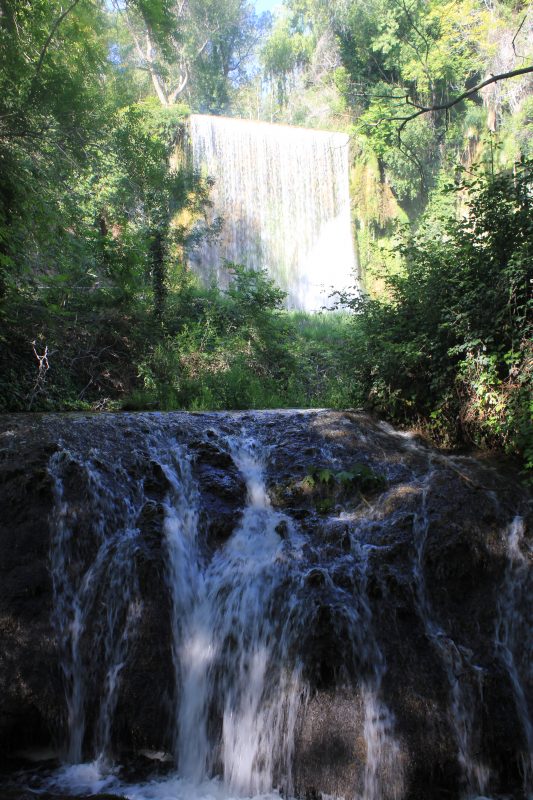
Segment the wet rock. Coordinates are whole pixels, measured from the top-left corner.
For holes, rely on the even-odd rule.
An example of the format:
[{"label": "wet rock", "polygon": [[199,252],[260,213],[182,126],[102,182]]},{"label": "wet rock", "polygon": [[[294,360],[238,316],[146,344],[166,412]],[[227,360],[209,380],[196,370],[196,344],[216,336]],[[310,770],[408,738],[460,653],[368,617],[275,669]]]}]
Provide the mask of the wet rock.
[{"label": "wet rock", "polygon": [[323,571],[319,569],[311,569],[307,574],[305,578],[306,584],[310,587],[320,587],[325,585],[326,581],[326,577]]},{"label": "wet rock", "polygon": [[62,709],[57,652],[51,628],[51,581],[48,565],[49,540],[48,519],[52,505],[51,488],[46,469],[49,457],[55,450],[54,445],[45,441],[38,442],[17,441],[18,447],[2,449],[0,468],[0,607],[0,739],[2,746],[0,752],[5,753],[7,743],[10,750],[49,741],[60,718]]},{"label": "wet rock", "polygon": [[295,758],[296,767],[294,781],[298,797],[312,798],[319,797],[323,794],[335,797],[342,796],[354,796],[358,788],[360,774],[364,767],[366,752],[362,731],[364,726],[361,706],[355,693],[343,688],[336,691],[318,691],[310,700],[302,727],[297,740]]},{"label": "wet rock", "polygon": [[[293,620],[300,626],[289,656],[302,663],[308,700],[299,715],[294,746],[294,787],[298,797],[361,796],[367,771],[370,730],[376,747],[397,747],[393,754],[404,778],[401,800],[457,799],[466,792],[453,713],[457,685],[468,710],[471,755],[491,767],[490,793],[523,798],[521,765],[527,746],[508,669],[495,642],[497,620],[509,568],[508,528],[517,513],[524,517],[524,555],[531,546],[529,499],[515,478],[468,459],[449,459],[361,414],[328,412],[258,414],[47,416],[4,417],[0,431],[0,647],[0,748],[4,756],[16,749],[65,741],[66,707],[58,637],[52,621],[53,596],[50,572],[51,530],[62,521],[71,533],[67,577],[77,584],[95,558],[102,542],[115,535],[127,510],[135,508],[131,552],[136,621],[121,669],[111,736],[113,752],[171,751],[178,690],[174,678],[168,550],[165,534],[165,505],[170,486],[164,470],[153,454],[155,442],[168,442],[167,462],[177,446],[188,452],[199,498],[201,554],[207,565],[238,527],[247,501],[246,484],[224,442],[243,428],[268,445],[265,468],[273,506],[284,513],[277,523],[276,569],[288,568],[282,590],[294,593]],[[312,497],[296,488],[318,463],[338,475],[361,463],[387,480],[359,501],[339,490],[333,506],[320,514]],[[530,654],[531,581],[517,591],[513,648],[526,702],[533,706]],[[93,626],[83,639],[85,665],[103,656],[98,600],[105,597],[102,586],[96,596]],[[58,516],[49,468],[50,459],[61,457],[65,507]],[[98,712],[88,709],[86,747],[89,754]],[[222,730],[223,700],[212,711],[211,732]],[[94,501],[98,480],[103,498],[114,497],[106,512]],[[377,758],[382,782],[387,779],[386,748]],[[229,655],[239,649],[236,635],[224,643]],[[268,619],[279,613],[275,600],[264,613]]]},{"label": "wet rock", "polygon": [[309,509],[303,508],[295,508],[291,507],[290,512],[291,516],[296,520],[304,520],[311,515]]},{"label": "wet rock", "polygon": [[201,497],[201,515],[208,545],[212,548],[218,546],[228,538],[237,526],[246,502],[246,483],[229,453],[211,442],[200,442],[194,445],[195,458],[194,473],[198,480],[198,486]]},{"label": "wet rock", "polygon": [[136,463],[133,473],[134,477],[142,479],[144,490],[147,496],[153,499],[162,500],[169,488],[169,484],[161,465],[154,461],[149,461],[147,465]]}]

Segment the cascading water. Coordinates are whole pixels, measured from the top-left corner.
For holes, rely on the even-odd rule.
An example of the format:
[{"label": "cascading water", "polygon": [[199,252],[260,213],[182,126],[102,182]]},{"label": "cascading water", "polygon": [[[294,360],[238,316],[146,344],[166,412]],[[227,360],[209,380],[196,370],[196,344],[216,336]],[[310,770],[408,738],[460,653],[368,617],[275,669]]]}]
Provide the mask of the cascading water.
[{"label": "cascading water", "polygon": [[188,703],[200,702],[210,655],[209,651],[210,643],[201,638],[201,634],[191,630],[191,619],[204,594],[204,581],[198,544],[199,525],[197,488],[192,477],[189,456],[179,448],[172,449],[160,447],[153,450],[153,456],[162,468],[170,487],[164,503],[165,514],[164,533],[169,562],[167,578],[172,602],[172,650],[176,688],[181,693],[175,698],[174,733],[173,740],[175,760],[179,760],[180,770],[186,778],[199,780],[205,775],[207,768],[208,744],[205,727],[195,718],[196,729],[192,731],[185,708]]},{"label": "cascading water", "polygon": [[433,465],[429,464],[429,468],[420,488],[420,506],[413,520],[413,530],[416,553],[414,572],[419,613],[427,635],[438,653],[449,687],[451,701],[450,706],[450,718],[457,745],[458,757],[464,784],[463,797],[470,798],[485,794],[490,776],[489,770],[476,754],[474,743],[474,717],[476,702],[481,696],[481,689],[476,699],[464,679],[472,668],[459,648],[450,636],[437,621],[431,605],[424,575],[423,565],[429,522],[427,507],[427,495],[431,485]]},{"label": "cascading water", "polygon": [[[350,530],[351,550],[349,556],[343,555],[328,574],[328,589],[333,595],[333,601],[343,608],[342,620],[344,629],[348,635],[348,656],[345,666],[355,668],[356,679],[361,691],[363,735],[366,750],[364,770],[355,796],[360,800],[400,800],[404,795],[404,755],[396,735],[394,714],[389,709],[383,697],[382,686],[387,667],[384,655],[378,643],[372,611],[368,596],[367,581],[368,562],[373,547],[362,542],[367,526],[365,521]],[[344,562],[352,576],[355,590],[353,594],[335,585],[335,573]]]},{"label": "cascading water", "polygon": [[353,286],[357,283],[355,254],[352,233],[349,190],[348,137],[342,134],[236,119],[199,115],[190,118],[190,134],[194,167],[214,179],[212,216],[223,220],[219,237],[204,239],[189,255],[192,266],[208,283],[215,279],[220,286],[226,287],[229,277],[224,261],[241,264],[254,269],[266,269],[271,277],[287,294],[287,307],[310,312],[331,304],[330,294]]},{"label": "cascading water", "polygon": [[[66,450],[60,450],[50,461],[49,472],[53,481],[55,504],[52,519],[51,567],[55,602],[55,623],[61,645],[61,666],[65,681],[67,708],[67,737],[66,758],[69,763],[80,763],[84,753],[87,707],[98,708],[92,751],[96,758],[106,758],[110,747],[111,727],[120,677],[139,610],[138,589],[133,557],[138,531],[135,526],[139,499],[138,491],[119,499],[113,495],[112,483],[106,482],[105,470],[99,469],[90,457],[82,462]],[[80,469],[85,476],[86,510],[90,514],[89,529],[91,540],[80,534],[76,509],[69,505],[65,485],[72,467]],[[86,564],[87,549],[94,549],[94,559]],[[91,649],[83,646],[86,637],[90,637]]]},{"label": "cascading water", "polygon": [[[496,629],[496,649],[502,660],[509,677],[518,716],[521,724],[525,747],[521,756],[524,792],[528,798],[533,798],[533,721],[529,712],[525,689],[525,679],[530,678],[533,670],[533,638],[531,634],[531,595],[528,591],[531,579],[528,556],[523,552],[525,527],[523,518],[516,516],[508,528],[508,562],[503,590],[500,596]],[[518,648],[520,644],[525,670],[531,674],[524,676],[518,656]]]},{"label": "cascading water", "polygon": [[367,754],[364,777],[364,786],[362,800],[401,800],[405,789],[402,751],[395,734],[395,721],[394,716],[384,701],[382,695],[382,684],[386,669],[386,662],[377,642],[371,610],[367,595],[367,563],[369,552],[367,547],[362,550],[362,567],[361,604],[366,624],[363,629],[365,633],[364,637],[369,667],[368,676],[362,685],[362,693],[364,709],[364,736],[367,747]]},{"label": "cascading water", "polygon": [[[130,800],[189,800],[331,796],[354,800],[410,800],[415,797],[499,797],[515,763],[511,794],[519,800],[531,796],[531,606],[527,506],[504,506],[491,487],[491,474],[472,463],[439,455],[410,438],[358,415],[327,412],[255,412],[248,414],[146,414],[76,418],[43,461],[52,494],[49,538],[53,629],[64,691],[55,719],[65,718],[63,765],[33,779],[32,790],[71,795],[113,792]],[[495,592],[489,597],[464,582],[473,568]],[[440,519],[443,492],[463,528],[451,530],[446,512]],[[490,742],[510,751],[504,773]],[[510,726],[499,732],[502,695]],[[128,772],[131,754],[144,759],[138,772]],[[466,619],[452,596],[469,597]],[[435,578],[435,563],[453,588]],[[514,724],[516,743],[507,743]],[[496,720],[486,735],[486,719]]]},{"label": "cascading water", "polygon": [[[291,630],[284,627],[273,607],[274,599],[280,604],[287,600],[280,591],[287,573],[287,545],[275,530],[283,516],[271,508],[264,484],[260,456],[253,441],[236,439],[229,443],[235,462],[245,477],[247,489],[247,505],[232,537],[208,564],[204,564],[195,543],[194,528],[199,525],[194,510],[195,498],[189,472],[182,469],[181,489],[174,488],[169,496],[165,526],[171,565],[170,575],[175,635],[175,662],[179,701],[175,739],[177,763],[181,775],[197,783],[205,779],[221,766],[224,779],[231,790],[254,795],[270,791],[276,776],[283,775],[286,787],[290,785],[290,766],[296,713],[303,695],[298,666],[290,667],[288,647]],[[212,742],[213,734],[209,731],[210,711],[217,706],[222,715],[221,731],[216,731],[219,742]]]}]

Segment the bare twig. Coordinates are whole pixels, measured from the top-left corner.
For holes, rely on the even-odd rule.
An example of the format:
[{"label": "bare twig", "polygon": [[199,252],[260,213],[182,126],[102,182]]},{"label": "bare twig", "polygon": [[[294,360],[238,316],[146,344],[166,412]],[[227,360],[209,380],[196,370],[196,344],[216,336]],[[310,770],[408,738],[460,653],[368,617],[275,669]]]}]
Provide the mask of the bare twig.
[{"label": "bare twig", "polygon": [[36,342],[35,340],[31,342],[33,351],[38,363],[38,372],[30,395],[28,408],[31,408],[37,395],[43,391],[46,381],[46,376],[49,369],[49,352],[47,344],[41,356],[36,350]]},{"label": "bare twig", "polygon": [[521,22],[512,40],[512,48],[514,53],[518,58],[517,50],[516,52],[515,42],[527,18],[527,13],[526,13]]}]

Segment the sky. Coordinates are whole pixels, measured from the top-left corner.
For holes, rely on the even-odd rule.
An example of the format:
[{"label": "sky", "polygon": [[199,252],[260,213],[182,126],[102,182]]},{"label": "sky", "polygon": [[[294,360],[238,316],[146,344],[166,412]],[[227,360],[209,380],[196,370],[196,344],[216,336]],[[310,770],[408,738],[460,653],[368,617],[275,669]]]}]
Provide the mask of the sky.
[{"label": "sky", "polygon": [[276,6],[280,4],[280,0],[255,0],[255,5],[258,13],[265,11],[273,11]]}]

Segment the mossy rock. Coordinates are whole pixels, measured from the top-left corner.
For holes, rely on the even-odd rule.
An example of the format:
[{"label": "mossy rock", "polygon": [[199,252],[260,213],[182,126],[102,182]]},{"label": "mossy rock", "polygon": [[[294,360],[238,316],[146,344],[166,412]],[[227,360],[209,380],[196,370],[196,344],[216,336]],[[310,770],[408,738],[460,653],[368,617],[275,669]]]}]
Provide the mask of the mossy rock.
[{"label": "mossy rock", "polygon": [[327,514],[331,512],[337,503],[358,501],[363,495],[385,489],[386,481],[383,476],[375,472],[365,464],[355,463],[348,469],[336,471],[329,468],[319,467],[314,468],[300,480],[292,484],[287,489],[289,495],[308,498],[319,514]]}]

